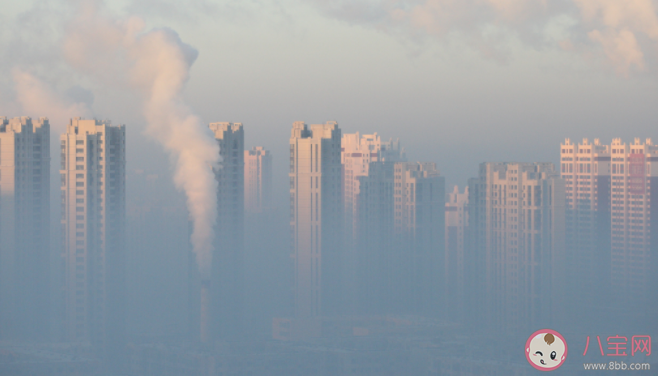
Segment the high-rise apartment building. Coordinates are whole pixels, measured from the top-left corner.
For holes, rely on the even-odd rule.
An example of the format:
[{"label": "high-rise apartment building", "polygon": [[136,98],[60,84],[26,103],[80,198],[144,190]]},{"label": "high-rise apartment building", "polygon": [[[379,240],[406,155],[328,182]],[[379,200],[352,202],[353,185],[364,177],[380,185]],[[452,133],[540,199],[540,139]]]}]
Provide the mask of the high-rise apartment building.
[{"label": "high-rise apartment building", "polygon": [[[651,234],[658,232],[658,209],[651,206],[652,190],[658,183],[658,174],[656,164],[658,160],[658,147],[648,139],[643,142],[637,137],[632,144],[626,144],[619,138],[613,140],[611,145],[602,145],[597,138],[592,145],[586,139],[576,146],[567,139],[561,146],[562,175],[566,182],[567,208],[567,249],[573,258],[569,281],[574,285],[575,296],[574,305],[582,315],[581,322],[593,322],[610,327],[610,323],[604,318],[633,318],[633,322],[651,321],[647,315],[656,300],[656,289],[658,285],[658,275],[655,261],[658,254],[658,242],[652,240]],[[610,304],[611,298],[616,304]]]},{"label": "high-rise apartment building", "polygon": [[50,308],[50,255],[49,251],[50,237],[50,130],[48,119],[44,118],[34,120],[28,117],[8,119],[0,116],[0,339],[26,339],[30,340],[43,339],[49,334]]},{"label": "high-rise apartment building", "polygon": [[89,343],[102,351],[109,362],[115,363],[123,346],[124,334],[124,256],[126,134],[124,125],[113,125],[106,121],[73,118],[70,122],[65,133],[61,135],[61,153],[62,259],[62,334],[65,341]]},{"label": "high-rise apartment building", "polygon": [[554,325],[560,323],[564,302],[565,285],[564,194],[564,183],[551,163],[482,163],[480,167],[479,178],[469,180],[469,238],[468,253],[465,257],[466,278],[469,282],[466,295],[474,297],[469,302],[470,309],[478,307],[482,313],[476,323],[482,321],[489,329],[494,328],[508,335],[524,333],[536,326]]},{"label": "high-rise apartment building", "polygon": [[456,185],[452,192],[447,194],[445,206],[445,218],[446,224],[445,231],[445,300],[450,303],[446,305],[446,312],[451,319],[457,319],[463,316],[464,310],[464,258],[465,238],[468,228],[468,188],[467,186],[462,194]]},{"label": "high-rise apartment building", "polygon": [[292,128],[290,142],[290,222],[292,257],[294,261],[294,308],[296,318],[309,318],[337,313],[341,305],[341,266],[343,262],[342,250],[340,246],[342,233],[341,131],[336,122],[308,126],[303,122],[295,122]]},{"label": "high-rise apartment building", "polygon": [[270,209],[272,205],[272,157],[269,151],[261,147],[255,147],[250,150],[244,150],[244,168],[245,208],[246,213],[251,214],[256,214],[261,213],[266,209]]},{"label": "high-rise apartment building", "polygon": [[394,201],[393,208],[394,220],[393,224],[395,249],[392,262],[396,265],[393,280],[393,299],[397,307],[402,308],[401,313],[408,313],[438,316],[442,314],[444,285],[445,231],[445,182],[433,162],[400,162],[394,164]]},{"label": "high-rise apartment building", "polygon": [[653,144],[649,138],[644,143],[637,137],[632,144],[626,144],[616,137],[610,146],[611,204],[611,286],[615,303],[614,308],[623,311],[615,313],[649,323],[652,319],[657,300],[656,287],[658,256],[658,240],[654,239],[658,231],[658,206],[650,203],[658,197],[655,193],[658,188],[658,146]]},{"label": "high-rise apartment building", "polygon": [[611,224],[610,147],[601,144],[597,138],[592,144],[586,139],[576,145],[567,138],[561,146],[561,176],[565,182],[567,275],[570,286],[569,290],[569,313],[579,325],[597,325],[609,305],[610,273],[610,236]]},{"label": "high-rise apartment building", "polygon": [[243,326],[244,280],[244,209],[245,201],[244,196],[245,168],[244,131],[241,123],[217,122],[209,125],[220,147],[221,165],[215,171],[216,178],[218,183],[217,202],[217,219],[215,249],[212,260],[210,306],[211,321],[209,329],[211,338],[216,339],[236,339],[242,334]]}]

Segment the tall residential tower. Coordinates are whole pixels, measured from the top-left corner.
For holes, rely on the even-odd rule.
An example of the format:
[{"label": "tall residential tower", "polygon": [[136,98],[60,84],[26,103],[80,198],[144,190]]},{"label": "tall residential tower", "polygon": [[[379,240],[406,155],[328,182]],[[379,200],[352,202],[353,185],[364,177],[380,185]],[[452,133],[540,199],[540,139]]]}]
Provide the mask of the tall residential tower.
[{"label": "tall residential tower", "polygon": [[294,308],[296,318],[308,318],[337,313],[342,301],[342,274],[343,254],[340,246],[342,233],[341,138],[341,131],[336,122],[308,126],[303,122],[295,122],[292,128],[290,142],[290,223],[292,255],[294,262]]},{"label": "tall residential tower", "polygon": [[63,339],[67,341],[89,343],[103,351],[107,361],[115,362],[123,346],[124,334],[124,255],[126,134],[124,125],[112,125],[106,121],[73,118],[67,128],[66,133],[61,135],[61,171],[62,233],[62,295]]},{"label": "tall residential tower", "polygon": [[465,242],[469,224],[468,215],[468,187],[465,188],[464,193],[460,193],[456,185],[452,192],[448,193],[445,206],[446,213],[445,264],[445,279],[446,287],[445,291],[446,301],[450,302],[446,308],[449,317],[453,319],[458,319],[465,313],[464,308],[464,299],[465,295],[464,284],[464,260]]},{"label": "tall residential tower", "polygon": [[610,146],[602,145],[597,138],[592,143],[585,139],[580,143],[573,143],[568,139],[560,146],[561,156],[561,176],[565,182],[567,271],[567,277],[570,284],[569,293],[569,304],[570,314],[581,325],[597,325],[609,305],[610,273],[611,250],[610,246],[611,214]]},{"label": "tall residential tower", "polygon": [[560,324],[563,317],[566,289],[564,223],[564,183],[551,163],[482,163],[480,167],[479,178],[469,181],[469,237],[471,241],[465,259],[465,267],[470,290],[466,295],[479,302],[480,312],[486,312],[480,319],[490,328],[500,330],[499,334],[513,335],[526,332],[532,328],[539,326]]},{"label": "tall residential tower", "polygon": [[0,339],[13,339],[44,340],[49,333],[50,309],[50,255],[49,251],[50,247],[50,129],[48,119],[44,118],[34,120],[28,117],[22,117],[9,120],[0,116]]},{"label": "tall residential tower", "polygon": [[658,147],[648,139],[644,142],[636,137],[633,143],[627,144],[616,138],[610,146],[611,204],[611,287],[618,311],[613,314],[631,318],[635,322],[651,322],[656,307],[658,282],[658,239],[654,239],[658,233],[658,207],[655,203],[658,189]]},{"label": "tall residential tower", "polygon": [[241,335],[243,328],[244,280],[244,174],[245,167],[244,138],[244,131],[241,123],[217,122],[209,125],[220,147],[221,165],[215,171],[216,178],[218,183],[217,202],[217,219],[215,249],[212,259],[212,266],[210,288],[211,292],[209,297],[211,321],[209,325],[211,339],[235,339]]},{"label": "tall residential tower", "polygon": [[[373,265],[369,264],[367,245],[362,244],[365,248],[359,248],[358,242],[363,242],[365,233],[361,233],[361,240],[357,239],[358,228],[367,224],[359,224],[359,208],[366,209],[359,203],[361,179],[369,177],[371,165],[386,162],[398,162],[406,160],[404,152],[400,145],[399,140],[382,141],[377,133],[362,135],[358,133],[352,134],[343,134],[341,144],[341,153],[344,227],[344,256],[343,265],[344,279],[343,283],[348,286],[353,286],[357,288],[347,289],[344,296],[347,312],[354,313],[369,305],[365,302],[375,297],[371,295],[364,297],[371,288],[356,287],[361,284],[376,284],[377,282],[364,274],[365,270],[373,270]],[[370,194],[367,199],[371,200],[374,196]]]}]

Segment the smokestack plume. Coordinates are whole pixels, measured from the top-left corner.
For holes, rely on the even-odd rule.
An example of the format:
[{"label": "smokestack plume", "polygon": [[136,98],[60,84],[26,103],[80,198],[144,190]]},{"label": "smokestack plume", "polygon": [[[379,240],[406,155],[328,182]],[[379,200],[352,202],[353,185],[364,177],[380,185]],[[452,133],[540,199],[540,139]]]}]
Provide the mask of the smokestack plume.
[{"label": "smokestack plume", "polygon": [[174,181],[177,188],[185,192],[187,199],[187,205],[194,227],[191,239],[202,279],[209,280],[216,211],[216,196],[217,184],[213,170],[219,161],[219,147],[208,127],[198,118],[184,101],[182,95],[192,65],[198,54],[195,49],[181,41],[177,33],[170,29],[157,29],[144,32],[144,22],[138,18],[120,20],[109,17],[98,1],[80,1],[76,19],[68,25],[63,47],[65,58],[75,69],[102,83],[109,85],[121,85],[139,93],[143,99],[143,113],[148,125],[145,133],[160,142],[167,151],[175,168]]}]

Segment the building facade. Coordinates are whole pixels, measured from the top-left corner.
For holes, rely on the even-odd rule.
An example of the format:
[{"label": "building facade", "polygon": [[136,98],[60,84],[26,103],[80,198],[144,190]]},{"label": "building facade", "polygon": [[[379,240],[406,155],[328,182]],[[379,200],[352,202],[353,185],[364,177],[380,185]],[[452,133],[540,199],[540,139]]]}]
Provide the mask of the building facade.
[{"label": "building facade", "polygon": [[537,325],[554,325],[562,323],[565,300],[565,264],[564,183],[551,163],[482,163],[480,167],[479,178],[469,180],[469,248],[465,260],[466,278],[469,282],[466,295],[472,296],[468,309],[475,309],[474,314],[483,313],[475,321],[484,323],[488,327],[508,335],[524,333]]},{"label": "building facade", "polygon": [[63,301],[61,312],[63,320],[62,333],[64,341],[89,343],[96,348],[102,350],[107,361],[114,362],[119,358],[124,339],[124,273],[125,179],[125,126],[102,121],[73,118],[67,127],[66,133],[61,135],[61,159],[62,243],[62,266],[63,274],[61,290]]},{"label": "building facade", "polygon": [[344,259],[341,245],[342,227],[341,142],[341,131],[336,122],[330,122],[308,126],[303,122],[295,122],[292,128],[290,142],[290,222],[292,257],[294,264],[294,311],[296,317],[302,319],[338,313],[342,306],[342,266]]},{"label": "building facade", "polygon": [[220,147],[221,165],[215,171],[218,184],[217,201],[217,217],[215,249],[212,260],[212,265],[210,289],[210,311],[211,319],[209,326],[211,339],[235,339],[241,335],[243,328],[244,284],[244,236],[245,174],[244,130],[241,123],[217,122],[209,125]]},{"label": "building facade", "polygon": [[47,118],[33,119],[26,117],[8,119],[0,116],[0,339],[14,339],[43,340],[49,335],[50,309],[50,189],[50,126]]},{"label": "building facade", "polygon": [[445,230],[445,293],[446,301],[450,303],[446,305],[446,312],[449,318],[454,320],[462,317],[464,310],[464,300],[465,296],[464,283],[464,262],[465,236],[468,230],[468,187],[465,188],[462,194],[456,185],[452,192],[446,195],[445,212],[445,221],[446,225]]}]

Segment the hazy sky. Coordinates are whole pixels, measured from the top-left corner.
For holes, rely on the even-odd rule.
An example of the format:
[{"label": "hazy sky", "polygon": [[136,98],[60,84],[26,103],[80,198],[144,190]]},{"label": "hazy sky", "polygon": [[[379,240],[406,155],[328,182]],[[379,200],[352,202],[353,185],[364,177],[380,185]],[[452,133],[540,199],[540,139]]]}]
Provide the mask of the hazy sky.
[{"label": "hazy sky", "polygon": [[[188,105],[206,122],[227,121],[244,123],[247,147],[261,145],[273,151],[280,198],[286,194],[287,152],[291,123],[298,120],[314,123],[337,120],[344,132],[379,132],[384,138],[400,137],[410,159],[435,161],[450,185],[464,185],[468,177],[477,175],[477,164],[483,161],[557,161],[559,142],[566,138],[599,137],[606,143],[613,137],[653,137],[656,141],[658,22],[656,1],[576,0],[553,1],[491,0],[362,0],[352,1],[292,0],[192,1],[106,1],[106,12],[119,21],[140,16],[149,28],[170,28],[199,52],[184,93]],[[156,143],[141,135],[145,121],[134,93],[124,87],[108,85],[108,81],[80,73],[62,57],[62,36],[70,24],[76,4],[90,1],[0,1],[0,54],[0,114],[8,116],[47,116],[61,122],[82,106],[92,115],[129,126],[129,168],[162,174],[169,170],[167,157]],[[66,109],[59,115],[38,110],[20,101],[15,69],[31,74]]]}]

